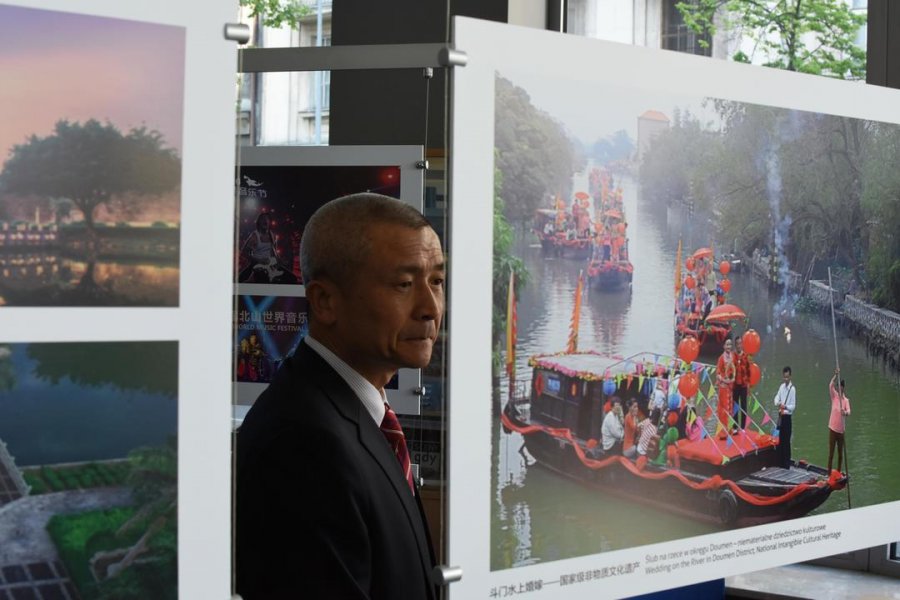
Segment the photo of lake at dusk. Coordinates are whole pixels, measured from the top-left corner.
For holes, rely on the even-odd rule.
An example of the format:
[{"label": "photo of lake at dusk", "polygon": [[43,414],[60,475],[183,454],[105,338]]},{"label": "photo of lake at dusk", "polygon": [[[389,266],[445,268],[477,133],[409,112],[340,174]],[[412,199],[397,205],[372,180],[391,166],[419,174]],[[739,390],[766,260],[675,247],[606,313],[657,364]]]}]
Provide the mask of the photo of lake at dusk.
[{"label": "photo of lake at dusk", "polygon": [[7,81],[16,82],[0,93],[0,111],[16,118],[7,120],[0,132],[0,306],[178,306],[179,300],[185,29],[180,27],[11,6],[0,4],[0,33],[7,42],[0,50],[0,66]]}]

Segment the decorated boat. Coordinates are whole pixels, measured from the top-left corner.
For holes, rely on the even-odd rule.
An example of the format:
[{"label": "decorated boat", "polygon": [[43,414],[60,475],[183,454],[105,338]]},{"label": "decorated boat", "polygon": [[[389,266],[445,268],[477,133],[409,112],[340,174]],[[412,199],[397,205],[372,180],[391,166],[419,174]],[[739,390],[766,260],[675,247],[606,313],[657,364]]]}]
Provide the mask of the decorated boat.
[{"label": "decorated boat", "polygon": [[[675,275],[675,332],[677,341],[689,337],[694,337],[700,342],[702,355],[708,356],[721,352],[725,340],[732,335],[734,325],[739,322],[747,323],[747,314],[738,306],[728,302],[727,298],[731,288],[731,281],[727,278],[731,265],[730,261],[722,261],[717,265],[713,257],[713,250],[709,248],[700,248],[683,262],[685,274],[682,278],[682,247],[680,241],[677,252]],[[716,269],[722,275],[721,279],[715,275]]]},{"label": "decorated boat", "polygon": [[587,270],[589,280],[592,286],[601,290],[613,290],[631,285],[634,268],[629,259],[627,224],[624,213],[623,192],[621,187],[613,187],[612,179],[606,172],[595,169],[591,175],[591,188],[594,192],[594,238],[593,249]]},{"label": "decorated boat", "polygon": [[[533,223],[533,231],[539,240],[544,253],[559,257],[583,260],[590,257],[592,246],[591,224],[585,203],[588,196],[580,191],[573,202],[571,213],[567,208],[565,203],[558,195],[555,201],[555,208],[543,208],[536,211]],[[583,194],[583,198],[578,197]]]},{"label": "decorated boat", "polygon": [[[605,491],[686,516],[732,528],[804,516],[822,504],[833,491],[845,488],[848,476],[801,461],[792,462],[789,468],[778,467],[778,432],[762,405],[754,397],[744,419],[746,427],[734,429],[718,420],[715,409],[715,366],[702,363],[684,363],[673,357],[643,354],[624,359],[588,351],[535,356],[531,358],[532,375],[527,394],[514,394],[504,407],[501,418],[505,432],[521,434],[528,453],[543,467]],[[688,404],[673,390],[669,397],[669,415],[689,414],[703,429],[698,439],[680,438],[667,448],[663,459],[629,458],[619,454],[605,454],[600,443],[602,422],[612,398],[635,399],[645,415],[659,380],[680,382],[685,377],[698,380],[698,389]],[[671,415],[666,419],[678,428]]]}]

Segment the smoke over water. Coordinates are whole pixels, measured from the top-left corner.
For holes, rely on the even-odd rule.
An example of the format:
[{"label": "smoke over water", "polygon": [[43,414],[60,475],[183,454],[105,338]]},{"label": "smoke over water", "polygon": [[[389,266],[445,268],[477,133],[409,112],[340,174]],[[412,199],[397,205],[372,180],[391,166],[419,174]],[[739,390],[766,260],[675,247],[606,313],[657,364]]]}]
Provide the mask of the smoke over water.
[{"label": "smoke over water", "polygon": [[776,328],[780,327],[784,318],[793,316],[797,295],[790,292],[789,279],[790,267],[785,247],[788,239],[791,220],[789,215],[781,216],[782,184],[780,162],[777,145],[770,143],[767,146],[765,161],[767,192],[772,221],[773,231],[774,253],[778,268],[778,283],[782,285],[782,292],[780,297],[773,307],[773,321]]}]

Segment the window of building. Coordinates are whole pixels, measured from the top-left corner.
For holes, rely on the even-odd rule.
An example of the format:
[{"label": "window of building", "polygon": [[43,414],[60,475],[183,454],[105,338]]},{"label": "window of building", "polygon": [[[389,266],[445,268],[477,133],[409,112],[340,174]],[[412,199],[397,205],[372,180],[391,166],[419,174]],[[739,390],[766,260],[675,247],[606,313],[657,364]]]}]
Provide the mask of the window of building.
[{"label": "window of building", "polygon": [[664,0],[663,20],[660,46],[665,49],[697,55],[712,56],[712,37],[708,34],[699,34],[687,25],[681,12],[677,7],[683,0]]}]

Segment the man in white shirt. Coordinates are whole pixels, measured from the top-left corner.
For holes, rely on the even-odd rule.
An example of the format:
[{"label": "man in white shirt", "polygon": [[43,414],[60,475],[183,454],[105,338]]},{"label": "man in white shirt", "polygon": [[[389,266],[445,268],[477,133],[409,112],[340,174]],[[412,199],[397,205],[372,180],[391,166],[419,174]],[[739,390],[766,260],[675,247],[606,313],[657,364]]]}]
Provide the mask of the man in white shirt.
[{"label": "man in white shirt", "polygon": [[615,398],[613,402],[611,410],[606,414],[602,423],[601,430],[602,446],[605,453],[610,454],[620,454],[622,451],[622,445],[624,437],[624,418],[621,399]]},{"label": "man in white shirt", "polygon": [[796,408],[796,390],[791,381],[792,373],[790,365],[783,368],[783,381],[774,397],[774,403],[779,412],[778,426],[779,430],[779,444],[778,448],[780,463],[783,468],[790,468],[791,458],[792,416]]}]

